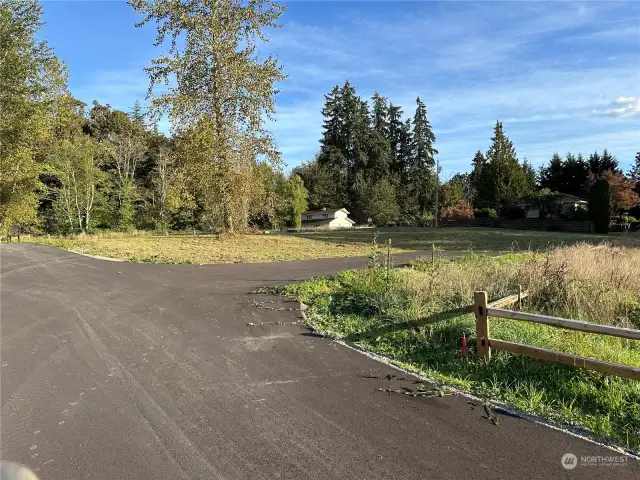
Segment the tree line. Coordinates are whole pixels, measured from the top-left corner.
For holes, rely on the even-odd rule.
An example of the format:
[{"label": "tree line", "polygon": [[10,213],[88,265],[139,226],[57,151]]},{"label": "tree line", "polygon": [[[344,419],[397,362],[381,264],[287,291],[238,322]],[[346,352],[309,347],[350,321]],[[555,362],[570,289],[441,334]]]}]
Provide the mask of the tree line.
[{"label": "tree line", "polygon": [[[19,2],[3,2],[0,6],[0,85],[0,235],[13,225],[28,226],[58,233],[83,232],[96,229],[182,229],[187,228],[241,230],[251,226],[273,228],[299,223],[300,213],[306,209],[306,191],[300,177],[284,175],[277,149],[262,121],[274,112],[275,83],[285,78],[276,58],[260,58],[256,52],[265,29],[274,28],[285,7],[268,2],[253,2],[247,5],[238,0],[190,2],[131,0],[128,4],[144,17],[138,26],[151,22],[158,25],[157,43],[170,42],[169,54],[157,58],[148,69],[150,108],[147,112],[137,102],[128,113],[94,102],[91,108],[71,95],[67,87],[67,69],[45,42],[36,38],[42,23],[42,7],[34,0]],[[164,113],[170,118],[173,136],[168,137],[158,132],[157,121]],[[158,93],[155,87],[171,78],[176,78],[175,85]],[[175,39],[184,34],[184,45],[178,48]]]},{"label": "tree line", "polygon": [[[507,210],[523,198],[557,191],[586,198],[593,183],[604,179],[609,185],[614,210],[621,211],[640,203],[640,151],[626,176],[620,169],[618,160],[607,150],[585,156],[568,153],[564,158],[556,154],[536,172],[526,158],[521,161],[501,122],[497,120],[488,150],[475,153],[468,173],[458,173],[444,183],[438,179],[436,139],[423,101],[418,97],[408,116],[400,106],[376,92],[370,100],[362,99],[348,80],[325,95],[319,154],[286,176],[275,142],[263,123],[275,113],[276,83],[286,78],[276,58],[257,55],[266,29],[277,28],[284,6],[263,0],[246,4],[238,0],[188,2],[129,0],[129,5],[143,17],[138,25],[157,24],[157,45],[169,44],[168,53],[154,60],[148,68],[150,108],[144,110],[138,101],[127,113],[94,101],[90,107],[72,96],[67,87],[67,69],[45,42],[37,39],[43,10],[36,0],[0,3],[0,85],[0,235],[13,225],[30,226],[54,233],[88,232],[95,229],[220,230],[228,231],[301,225],[301,213],[308,208],[347,208],[356,222],[425,224],[437,215],[442,218],[469,217],[487,210]],[[173,128],[170,138],[157,131],[158,120],[167,114]],[[175,39],[185,39],[179,49]]]},{"label": "tree line", "polygon": [[431,215],[435,203],[436,187],[436,159],[435,136],[428,118],[426,105],[420,98],[416,98],[415,113],[409,118],[403,119],[404,114],[402,106],[394,104],[376,92],[371,99],[371,106],[357,94],[354,87],[347,80],[342,87],[336,86],[325,97],[325,104],[322,112],[324,119],[320,143],[320,150],[316,158],[295,168],[294,172],[302,178],[309,192],[309,203],[314,208],[331,207],[335,208],[346,207],[357,222],[373,221],[384,224],[399,217],[419,218]]}]

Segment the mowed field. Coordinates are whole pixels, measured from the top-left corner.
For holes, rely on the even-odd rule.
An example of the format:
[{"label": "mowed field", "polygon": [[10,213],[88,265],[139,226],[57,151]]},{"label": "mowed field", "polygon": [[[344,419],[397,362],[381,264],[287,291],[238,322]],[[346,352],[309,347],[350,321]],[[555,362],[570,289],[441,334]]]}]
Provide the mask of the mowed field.
[{"label": "mowed field", "polygon": [[435,249],[441,252],[463,252],[486,253],[546,250],[552,246],[571,245],[584,242],[594,244],[608,242],[617,245],[640,246],[640,234],[622,234],[599,235],[552,232],[522,231],[501,229],[448,227],[444,228],[389,228],[297,233],[195,235],[174,235],[162,236],[145,233],[127,234],[115,233],[67,237],[35,237],[31,241],[56,246],[76,252],[137,262],[205,264],[228,263],[252,263],[354,256],[366,256],[372,254],[374,237],[380,249],[386,251],[386,241],[391,238],[392,253]]}]

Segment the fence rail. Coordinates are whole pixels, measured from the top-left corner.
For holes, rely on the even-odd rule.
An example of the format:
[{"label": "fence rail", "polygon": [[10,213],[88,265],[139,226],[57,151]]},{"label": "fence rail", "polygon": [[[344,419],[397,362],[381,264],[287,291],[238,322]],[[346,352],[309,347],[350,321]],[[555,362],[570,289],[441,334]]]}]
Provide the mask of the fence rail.
[{"label": "fence rail", "polygon": [[595,324],[557,317],[528,313],[500,308],[516,304],[520,306],[522,299],[527,296],[526,292],[521,292],[490,303],[487,302],[487,292],[482,291],[474,293],[474,310],[476,318],[476,328],[477,356],[490,360],[492,348],[543,360],[572,366],[633,379],[640,380],[640,368],[569,354],[548,349],[490,338],[489,317],[517,320],[548,325],[559,328],[635,340],[640,340],[640,330],[630,329],[605,325]]}]

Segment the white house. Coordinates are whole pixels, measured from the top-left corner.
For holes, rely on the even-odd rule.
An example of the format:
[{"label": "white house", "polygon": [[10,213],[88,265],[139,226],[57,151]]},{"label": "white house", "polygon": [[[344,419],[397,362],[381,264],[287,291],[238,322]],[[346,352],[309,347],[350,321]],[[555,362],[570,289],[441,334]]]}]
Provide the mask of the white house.
[{"label": "white house", "polygon": [[302,212],[302,229],[329,229],[350,228],[356,223],[348,217],[349,212],[344,208],[339,209],[325,209]]}]

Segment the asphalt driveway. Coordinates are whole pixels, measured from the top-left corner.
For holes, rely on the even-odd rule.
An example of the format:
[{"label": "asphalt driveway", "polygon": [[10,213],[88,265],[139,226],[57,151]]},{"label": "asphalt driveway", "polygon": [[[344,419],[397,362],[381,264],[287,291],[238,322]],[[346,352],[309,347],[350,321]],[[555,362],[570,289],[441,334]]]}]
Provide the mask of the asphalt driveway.
[{"label": "asphalt driveway", "polygon": [[[464,397],[418,399],[378,392],[389,381],[363,378],[397,372],[358,353],[312,334],[301,325],[285,325],[300,319],[297,304],[271,296],[250,294],[259,286],[303,279],[366,264],[366,259],[333,259],[267,264],[202,266],[117,263],[85,257],[46,246],[17,244],[1,246],[1,457],[31,466],[42,479],[267,479],[386,479],[640,478],[639,463],[632,459],[624,466],[562,468],[560,460],[564,453],[593,456],[615,454],[609,450],[525,420],[503,416],[498,427],[483,419],[481,409],[472,409]],[[247,325],[278,321],[286,324]]]}]

